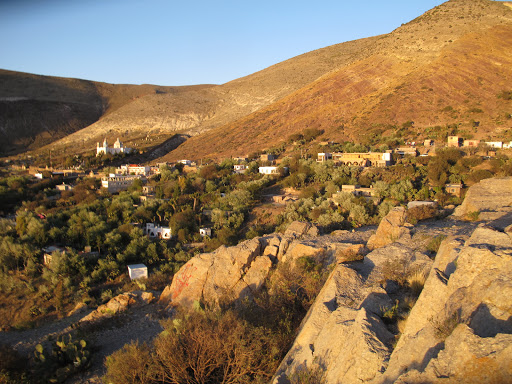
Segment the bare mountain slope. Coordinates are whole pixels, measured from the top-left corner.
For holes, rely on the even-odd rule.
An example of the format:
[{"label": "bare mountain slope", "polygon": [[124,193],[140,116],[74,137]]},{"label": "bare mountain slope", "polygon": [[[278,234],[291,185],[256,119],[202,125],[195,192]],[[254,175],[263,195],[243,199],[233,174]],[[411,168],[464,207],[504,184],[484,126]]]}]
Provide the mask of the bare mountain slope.
[{"label": "bare mountain slope", "polygon": [[163,87],[151,85],[115,85],[84,80],[65,78],[42,76],[12,71],[0,70],[0,153],[5,154],[34,149],[63,137],[92,124],[101,117],[116,111],[120,107],[147,94],[170,92],[178,93],[185,89],[201,87]]},{"label": "bare mountain slope", "polygon": [[413,137],[436,133],[436,127],[455,123],[461,131],[481,137],[502,132],[512,127],[512,120],[504,118],[512,109],[511,101],[496,97],[502,90],[512,88],[512,10],[501,3],[487,0],[451,0],[390,33],[373,40],[367,48],[369,54],[340,68],[273,104],[235,122],[191,139],[165,157],[170,160],[186,157],[223,157],[236,154],[243,154],[270,147],[284,140],[291,134],[307,128],[324,129],[324,139],[367,141],[373,136],[380,137],[396,131],[408,120],[415,123],[410,133]]},{"label": "bare mountain slope", "polygon": [[61,149],[80,143],[82,150],[90,150],[94,143],[104,136],[119,136],[128,141],[148,135],[162,137],[178,132],[190,135],[197,135],[223,125],[230,123],[274,102],[308,84],[335,69],[348,64],[369,54],[369,48],[378,37],[374,37],[335,45],[304,54],[280,63],[258,72],[219,86],[197,89],[191,89],[178,93],[171,92],[151,94],[137,99],[101,119],[91,126],[63,139],[52,147]]}]

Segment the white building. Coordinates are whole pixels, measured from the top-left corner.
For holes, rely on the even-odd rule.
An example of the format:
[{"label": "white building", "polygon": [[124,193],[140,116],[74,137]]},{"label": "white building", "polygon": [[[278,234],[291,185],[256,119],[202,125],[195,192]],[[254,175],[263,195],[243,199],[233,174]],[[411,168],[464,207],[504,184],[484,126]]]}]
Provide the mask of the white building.
[{"label": "white building", "polygon": [[[260,167],[259,168],[259,173],[269,175],[279,175],[279,167],[277,166],[262,166]],[[287,167],[283,167],[284,172],[287,173],[288,169]]]},{"label": "white building", "polygon": [[244,173],[246,170],[246,165],[244,164],[236,164],[232,167],[234,167],[234,171],[237,173]]},{"label": "white building", "polygon": [[123,153],[130,153],[132,148],[128,148],[124,146],[122,142],[121,143],[118,137],[113,147],[109,147],[106,139],[105,137],[104,141],[100,147],[100,145],[99,141],[97,144],[97,155],[95,156],[99,156],[102,154],[111,154],[113,155]]},{"label": "white building", "polygon": [[156,225],[152,223],[147,223],[146,226],[143,231],[145,235],[147,235],[151,238],[169,239],[172,237],[171,232],[171,228],[167,227]]},{"label": "white building", "polygon": [[102,177],[102,187],[107,189],[109,193],[117,193],[121,191],[127,190],[128,188],[132,186],[135,180],[140,179],[144,182],[146,180],[140,175],[121,175],[111,174],[107,177]]},{"label": "white building", "polygon": [[179,160],[179,164],[180,163],[186,166],[192,166],[192,161],[190,160],[183,159],[185,160]]},{"label": "white building", "polygon": [[199,232],[202,237],[206,237],[206,236],[210,237],[212,236],[212,232],[211,228],[203,227],[205,228],[200,228]]},{"label": "white building", "polygon": [[147,267],[143,264],[134,264],[132,265],[128,265],[128,270],[129,276],[131,280],[134,280],[142,278],[147,278],[148,276],[148,271]]},{"label": "white building", "polygon": [[499,141],[501,142],[485,142],[485,144],[486,144],[490,147],[497,149],[499,149],[503,148],[503,142]]},{"label": "white building", "polygon": [[317,156],[317,162],[324,162],[328,160],[332,160],[332,154],[330,153],[318,153]]},{"label": "white building", "polygon": [[151,167],[149,166],[144,166],[136,164],[125,164],[116,169],[116,173],[120,174],[129,175],[138,175],[149,176],[151,172]]}]

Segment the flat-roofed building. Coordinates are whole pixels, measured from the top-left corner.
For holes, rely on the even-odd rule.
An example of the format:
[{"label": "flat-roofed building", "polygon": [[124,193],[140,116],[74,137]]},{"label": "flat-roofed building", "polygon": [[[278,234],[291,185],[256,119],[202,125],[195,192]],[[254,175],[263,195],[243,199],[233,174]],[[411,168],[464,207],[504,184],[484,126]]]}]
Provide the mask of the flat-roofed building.
[{"label": "flat-roofed building", "polygon": [[135,180],[139,180],[145,181],[145,178],[141,175],[120,175],[112,174],[107,177],[102,177],[101,181],[102,183],[102,187],[107,189],[109,193],[117,193],[126,190],[132,186]]},{"label": "flat-roofed building", "polygon": [[447,143],[448,147],[459,147],[463,144],[463,140],[461,137],[457,136],[448,136],[448,138]]}]

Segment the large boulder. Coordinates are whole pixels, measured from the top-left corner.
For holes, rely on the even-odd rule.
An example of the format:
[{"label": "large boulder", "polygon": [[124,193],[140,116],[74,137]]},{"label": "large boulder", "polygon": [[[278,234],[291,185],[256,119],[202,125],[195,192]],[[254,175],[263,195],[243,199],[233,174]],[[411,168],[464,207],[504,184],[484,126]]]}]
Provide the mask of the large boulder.
[{"label": "large boulder", "polygon": [[420,383],[448,383],[470,384],[491,383],[498,384],[511,382],[512,374],[512,334],[499,334],[492,338],[485,338],[475,335],[472,329],[464,324],[459,324],[445,341],[444,347],[437,356],[432,358],[425,369],[421,371],[413,369],[402,375],[395,383],[405,384]]},{"label": "large boulder", "polygon": [[403,207],[394,207],[381,221],[375,234],[371,236],[366,246],[371,250],[385,246],[394,242],[401,238],[403,236],[410,233],[409,229],[406,223],[407,213],[406,209]]},{"label": "large boulder", "polygon": [[[430,382],[502,382],[504,370],[510,377],[510,342],[512,331],[512,241],[509,235],[485,226],[479,226],[469,238],[461,237],[449,237],[442,243],[431,271],[426,281],[424,288],[407,320],[402,334],[391,356],[386,372],[375,379],[374,383],[403,382],[411,383]],[[496,369],[507,357],[509,361],[507,366]],[[485,361],[489,361],[489,367],[483,367]],[[508,348],[502,342],[508,342]]]},{"label": "large boulder", "polygon": [[166,287],[160,298],[160,302],[174,306],[181,305],[187,307],[191,307],[195,301],[204,301],[210,303],[217,304],[224,300],[233,301],[245,298],[261,287],[272,265],[271,259],[266,255],[261,256],[262,248],[259,238],[253,238],[233,247],[221,247],[214,252],[193,257],[176,273],[170,286]]},{"label": "large boulder", "polygon": [[292,238],[300,238],[306,235],[317,236],[318,234],[318,230],[315,225],[309,222],[293,221],[287,228],[284,234],[285,237]]},{"label": "large boulder", "polygon": [[[501,212],[503,207],[508,207],[512,206],[512,177],[506,177],[504,178],[493,178],[481,180],[480,182],[471,186],[468,190],[462,204],[455,209],[453,215],[457,217],[463,217],[473,212],[489,213],[490,212]],[[485,214],[478,218],[482,219],[495,219],[494,215]],[[503,212],[509,212],[508,210]]]}]

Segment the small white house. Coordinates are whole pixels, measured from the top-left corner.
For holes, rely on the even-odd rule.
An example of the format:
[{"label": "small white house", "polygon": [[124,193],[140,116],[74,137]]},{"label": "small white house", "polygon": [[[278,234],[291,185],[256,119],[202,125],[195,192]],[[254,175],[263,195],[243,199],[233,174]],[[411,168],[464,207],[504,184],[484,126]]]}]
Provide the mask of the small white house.
[{"label": "small white house", "polygon": [[244,173],[246,170],[246,165],[244,164],[236,164],[232,167],[234,167],[234,171],[237,173]]},{"label": "small white house", "polygon": [[[279,175],[279,167],[275,166],[262,166],[260,167],[259,168],[259,173],[269,175]],[[288,169],[287,167],[283,167],[285,173],[287,173]]]},{"label": "small white house", "polygon": [[500,142],[486,142],[484,143],[491,147],[496,149],[500,149],[503,148],[503,142],[499,141]]},{"label": "small white house", "polygon": [[145,228],[144,228],[143,232],[151,238],[171,239],[171,228],[167,227],[156,225],[152,223],[147,223]]},{"label": "small white house", "polygon": [[134,264],[132,265],[128,265],[128,270],[129,276],[131,280],[134,280],[142,278],[147,278],[148,276],[148,271],[147,267],[143,264]]},{"label": "small white house", "polygon": [[210,237],[212,236],[212,232],[211,228],[203,227],[205,228],[200,228],[199,232],[202,237],[206,237],[206,236]]}]

